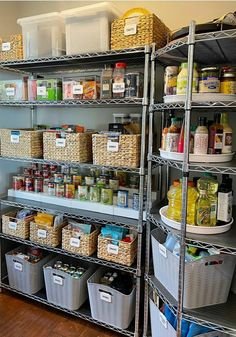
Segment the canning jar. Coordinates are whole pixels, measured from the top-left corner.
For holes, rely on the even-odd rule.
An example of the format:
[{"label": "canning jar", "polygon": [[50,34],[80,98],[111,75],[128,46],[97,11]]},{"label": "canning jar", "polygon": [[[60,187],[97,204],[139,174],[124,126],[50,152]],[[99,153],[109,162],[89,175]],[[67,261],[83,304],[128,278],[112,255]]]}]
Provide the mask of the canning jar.
[{"label": "canning jar", "polygon": [[113,98],[124,98],[125,96],[125,79],[126,63],[122,63],[120,62],[115,64],[115,68],[113,74],[113,87],[112,85]]},{"label": "canning jar", "polygon": [[201,69],[201,73],[199,81],[199,92],[202,93],[218,93],[220,90],[219,70],[219,68],[217,67],[206,67]]},{"label": "canning jar", "polygon": [[222,67],[221,71],[220,86],[220,92],[224,94],[235,94],[236,92],[236,73],[234,68],[226,67]]}]

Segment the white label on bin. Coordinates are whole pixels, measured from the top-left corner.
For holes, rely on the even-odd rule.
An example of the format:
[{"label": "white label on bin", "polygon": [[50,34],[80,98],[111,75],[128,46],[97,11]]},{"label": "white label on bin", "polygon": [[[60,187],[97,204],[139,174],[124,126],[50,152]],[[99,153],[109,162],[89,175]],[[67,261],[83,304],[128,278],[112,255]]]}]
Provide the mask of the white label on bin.
[{"label": "white label on bin", "polygon": [[65,147],[66,145],[66,139],[64,138],[56,138],[56,147]]},{"label": "white label on bin", "polygon": [[106,302],[111,303],[112,302],[112,298],[111,295],[105,292],[100,292],[100,299]]},{"label": "white label on bin", "polygon": [[116,152],[118,152],[119,148],[119,142],[115,142],[109,139],[107,143],[107,151]]},{"label": "white label on bin", "polygon": [[124,28],[124,35],[126,36],[133,35],[137,34],[137,24],[135,23],[131,23],[133,24],[126,24]]},{"label": "white label on bin", "polygon": [[80,248],[80,239],[78,238],[72,238],[74,237],[70,238],[70,246],[78,248],[79,246]]},{"label": "white label on bin", "polygon": [[73,86],[72,90],[73,94],[83,94],[83,85],[73,85]]},{"label": "white label on bin", "polygon": [[38,230],[37,234],[39,238],[46,238],[47,236],[47,231],[42,229],[38,229]]},{"label": "white label on bin", "polygon": [[17,228],[17,223],[16,222],[12,222],[10,221],[8,225],[9,229],[14,230],[18,229]]},{"label": "white label on bin", "polygon": [[160,254],[166,258],[167,257],[167,253],[166,249],[163,245],[159,244],[159,250]]},{"label": "white label on bin", "polygon": [[41,86],[37,87],[37,95],[42,96],[46,96],[47,92],[46,90],[46,86]]},{"label": "white label on bin", "polygon": [[125,83],[123,82],[121,83],[113,83],[113,93],[124,93],[125,89]]},{"label": "white label on bin", "polygon": [[10,87],[6,88],[6,95],[9,96],[14,96],[15,94],[15,88],[13,87]]},{"label": "white label on bin", "polygon": [[23,271],[23,267],[22,263],[16,262],[14,262],[14,269],[15,269],[22,272]]},{"label": "white label on bin", "polygon": [[2,51],[9,51],[11,48],[11,43],[9,42],[5,42],[7,43],[2,43]]},{"label": "white label on bin", "polygon": [[20,142],[20,136],[16,134],[11,134],[11,143],[15,143],[15,144]]},{"label": "white label on bin", "polygon": [[166,330],[167,328],[167,320],[165,316],[164,316],[160,311],[159,316],[160,321],[165,328]]},{"label": "white label on bin", "polygon": [[119,251],[119,246],[112,244],[108,244],[107,249],[108,253],[117,255]]},{"label": "white label on bin", "polygon": [[63,278],[59,276],[55,275],[53,275],[53,281],[54,283],[62,286],[63,284]]}]

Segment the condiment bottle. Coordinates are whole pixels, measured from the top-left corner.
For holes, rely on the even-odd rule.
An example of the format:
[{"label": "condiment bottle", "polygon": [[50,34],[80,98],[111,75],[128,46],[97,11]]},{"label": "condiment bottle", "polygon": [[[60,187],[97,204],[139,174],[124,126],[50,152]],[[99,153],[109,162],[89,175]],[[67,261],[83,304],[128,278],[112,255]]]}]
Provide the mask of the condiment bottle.
[{"label": "condiment bottle", "polygon": [[178,70],[178,66],[169,66],[165,68],[164,85],[164,94],[167,95],[174,95],[176,94],[177,80]]},{"label": "condiment bottle", "polygon": [[235,94],[236,92],[236,75],[235,70],[234,68],[226,67],[222,67],[221,69],[220,88],[220,92],[224,94]]},{"label": "condiment bottle", "polygon": [[204,117],[200,117],[198,122],[198,126],[194,134],[194,154],[207,154],[208,148],[208,130],[206,126],[206,118]]},{"label": "condiment bottle", "polygon": [[223,126],[223,140],[222,153],[232,153],[232,128],[229,126],[228,121],[228,115],[225,111],[224,113],[221,113],[221,123]]},{"label": "condiment bottle", "polygon": [[190,131],[190,141],[189,152],[192,153],[194,152],[194,139],[196,128],[196,126],[191,126]]},{"label": "condiment bottle", "polygon": [[122,63],[120,62],[115,64],[115,68],[113,72],[113,87],[112,85],[113,98],[124,98],[125,96],[125,77],[126,63]]},{"label": "condiment bottle", "polygon": [[177,150],[179,153],[183,153],[184,151],[184,133],[185,121],[183,120],[181,128],[181,129],[178,145],[178,150]]},{"label": "condiment bottle", "polygon": [[102,70],[101,79],[101,89],[100,95],[101,99],[107,99],[112,98],[112,77],[113,69],[110,67],[106,67],[105,65],[105,69]]},{"label": "condiment bottle", "polygon": [[210,154],[220,154],[222,153],[223,141],[223,126],[220,122],[221,117],[220,113],[216,113],[214,116],[214,124],[210,126],[210,131],[209,129],[210,134],[209,147]]},{"label": "condiment bottle", "polygon": [[180,133],[180,129],[178,125],[178,121],[177,118],[171,118],[171,125],[168,130],[167,136],[166,147],[166,151],[171,152],[177,152]]},{"label": "condiment bottle", "polygon": [[208,198],[206,190],[199,190],[199,198],[197,202],[196,209],[196,225],[199,226],[210,226],[210,221],[211,207],[209,198]]},{"label": "condiment bottle", "polygon": [[162,135],[161,148],[162,150],[166,150],[167,140],[168,129],[169,129],[171,123],[171,119],[169,115],[166,119],[165,126],[162,131]]},{"label": "condiment bottle", "polygon": [[[182,63],[181,66],[181,70],[177,77],[177,92],[178,96],[180,94],[185,95],[186,93],[187,87],[188,69],[188,63]],[[194,63],[193,75],[192,90],[193,93],[197,93],[198,89],[198,76],[197,65],[198,64]]]},{"label": "condiment bottle", "polygon": [[222,225],[226,224],[230,222],[232,217],[232,204],[233,200],[232,183],[232,179],[228,177],[230,176],[228,175],[223,175],[222,178],[222,182],[218,190],[218,200],[217,219],[217,223],[218,225]]}]

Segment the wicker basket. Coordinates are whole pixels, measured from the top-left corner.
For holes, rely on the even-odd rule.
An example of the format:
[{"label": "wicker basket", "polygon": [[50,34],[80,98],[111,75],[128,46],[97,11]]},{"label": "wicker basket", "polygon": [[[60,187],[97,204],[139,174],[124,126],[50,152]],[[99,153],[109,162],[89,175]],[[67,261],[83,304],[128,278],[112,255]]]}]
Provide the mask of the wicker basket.
[{"label": "wicker basket", "polygon": [[42,158],[43,152],[43,131],[35,131],[31,129],[20,129],[16,130],[6,129],[0,129],[1,149],[1,155],[4,156],[12,157],[35,158]]},{"label": "wicker basket", "polygon": [[10,235],[24,239],[28,239],[29,238],[30,230],[30,223],[34,218],[35,217],[31,215],[23,219],[17,219],[16,216],[17,212],[13,211],[12,211],[2,215],[2,232],[5,234]]},{"label": "wicker basket", "polygon": [[17,34],[15,35],[11,35],[10,34],[9,39],[6,39],[0,38],[0,61],[6,61],[10,60],[23,59],[23,39],[21,34]]},{"label": "wicker basket", "polygon": [[130,167],[134,168],[139,167],[140,161],[140,155],[141,135],[120,135],[118,141],[117,147],[114,152],[114,147],[111,151],[109,148],[109,143],[110,139],[109,136],[100,134],[93,134],[92,138],[93,152],[93,164],[100,165],[112,166],[123,167]]},{"label": "wicker basket", "polygon": [[62,228],[66,226],[68,222],[64,222],[60,224],[61,225],[56,228],[52,227],[47,227],[40,225],[39,225],[34,222],[30,222],[30,240],[37,243],[53,247],[57,247],[61,243],[62,237]]},{"label": "wicker basket", "polygon": [[[136,18],[118,19],[113,21],[111,28],[111,49],[121,49],[138,47],[151,44],[155,42],[158,49],[166,45],[170,31],[165,25],[157,16],[153,14],[146,15],[140,16]],[[130,28],[130,33],[128,32]],[[124,35],[129,34],[131,35]]]},{"label": "wicker basket", "polygon": [[62,231],[62,248],[65,250],[78,254],[88,256],[92,255],[97,249],[97,240],[99,233],[99,229],[94,230],[91,234],[87,234],[81,233],[78,238],[77,234],[79,233],[69,228],[69,226],[66,226]]},{"label": "wicker basket", "polygon": [[111,243],[115,240],[113,240],[109,238],[103,238],[100,234],[98,237],[98,250],[97,254],[98,258],[128,266],[132,265],[136,257],[137,251],[137,238],[130,243],[129,243],[122,241],[118,241],[118,246],[117,246]]},{"label": "wicker basket", "polygon": [[65,139],[64,143],[58,143],[58,140],[63,140],[63,138],[58,138],[60,134],[53,132],[44,132],[43,138],[44,152],[44,159],[49,160],[67,161],[74,162],[81,162],[79,163],[88,162],[92,162],[92,133],[87,132],[85,133],[65,133]]}]

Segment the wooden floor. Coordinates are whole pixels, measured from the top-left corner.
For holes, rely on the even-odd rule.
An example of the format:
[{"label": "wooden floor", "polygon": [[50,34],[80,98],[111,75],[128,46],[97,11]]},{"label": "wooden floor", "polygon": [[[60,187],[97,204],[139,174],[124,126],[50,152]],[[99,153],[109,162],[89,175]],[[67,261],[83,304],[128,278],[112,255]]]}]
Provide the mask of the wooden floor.
[{"label": "wooden floor", "polygon": [[0,294],[0,337],[121,337],[121,335],[91,323],[71,317],[68,315],[64,314],[38,303],[32,302],[22,297],[3,290]]}]

